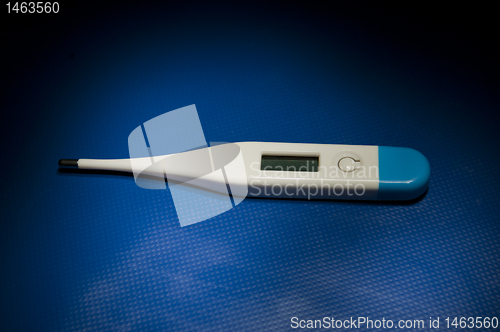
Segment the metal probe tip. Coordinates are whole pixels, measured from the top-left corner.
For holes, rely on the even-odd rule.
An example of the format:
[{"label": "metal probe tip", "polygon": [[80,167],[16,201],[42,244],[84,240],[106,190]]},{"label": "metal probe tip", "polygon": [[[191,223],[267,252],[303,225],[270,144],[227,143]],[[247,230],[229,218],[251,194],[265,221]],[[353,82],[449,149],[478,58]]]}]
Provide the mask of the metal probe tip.
[{"label": "metal probe tip", "polygon": [[78,167],[78,159],[60,159],[58,163],[59,166],[72,167]]}]

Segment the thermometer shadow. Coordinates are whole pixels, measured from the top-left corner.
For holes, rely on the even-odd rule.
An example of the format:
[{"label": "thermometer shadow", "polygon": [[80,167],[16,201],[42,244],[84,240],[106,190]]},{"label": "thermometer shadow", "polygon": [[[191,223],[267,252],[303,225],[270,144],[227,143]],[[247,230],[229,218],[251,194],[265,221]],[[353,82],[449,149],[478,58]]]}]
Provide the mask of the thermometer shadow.
[{"label": "thermometer shadow", "polygon": [[[391,201],[367,200],[357,200],[335,199],[322,199],[292,198],[266,197],[257,197],[248,195],[245,199],[261,199],[282,201],[280,200],[289,201],[299,201],[321,203],[327,204],[335,202],[336,203],[379,206],[409,206],[417,204],[424,199],[427,195],[429,188],[420,196],[411,200],[395,200]],[[134,175],[129,172],[112,171],[102,170],[70,169],[72,168],[59,168],[56,173],[59,175],[70,176],[79,176],[115,178],[120,178],[129,180],[134,179]],[[149,177],[149,180],[158,182],[158,177]],[[170,181],[174,184],[182,183],[175,181]],[[148,179],[148,176],[140,175],[146,179]],[[204,190],[211,191],[204,188]],[[169,182],[165,179],[167,183]]]},{"label": "thermometer shadow", "polygon": [[[134,178],[134,174],[128,172],[101,170],[73,169],[67,168],[59,168],[56,173],[59,175],[68,176],[75,176],[115,178],[120,178],[129,180]],[[176,188],[180,188],[186,191],[190,191],[199,195],[213,197],[214,194],[219,195],[227,195],[227,193],[223,193],[204,187],[197,186],[181,181],[162,179],[155,176],[150,176],[142,174],[140,175],[142,181],[147,181],[152,184],[166,183],[170,186],[175,185],[180,185]],[[168,187],[161,189],[167,189]]]},{"label": "thermometer shadow", "polygon": [[56,172],[56,174],[66,176],[84,176],[95,177],[95,176],[111,178],[120,178],[127,179],[134,178],[133,174],[129,172],[112,171],[102,170],[95,170],[77,169],[63,168],[59,168]]},{"label": "thermometer shadow", "polygon": [[291,198],[269,197],[247,196],[246,199],[261,199],[272,200],[299,201],[321,203],[327,204],[332,202],[346,204],[351,204],[381,206],[409,206],[414,205],[418,203],[424,199],[427,195],[429,188],[423,193],[423,194],[416,198],[409,200],[363,200],[359,199],[355,200],[339,199],[323,199],[313,198],[309,199],[305,198]]}]

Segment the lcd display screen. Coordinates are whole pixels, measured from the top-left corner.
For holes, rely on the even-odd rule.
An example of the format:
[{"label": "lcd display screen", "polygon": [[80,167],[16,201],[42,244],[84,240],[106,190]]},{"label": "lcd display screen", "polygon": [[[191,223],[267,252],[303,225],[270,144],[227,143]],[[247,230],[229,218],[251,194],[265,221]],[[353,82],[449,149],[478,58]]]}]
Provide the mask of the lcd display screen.
[{"label": "lcd display screen", "polygon": [[289,171],[306,172],[318,172],[319,157],[299,156],[281,156],[263,155],[261,161],[261,170]]}]

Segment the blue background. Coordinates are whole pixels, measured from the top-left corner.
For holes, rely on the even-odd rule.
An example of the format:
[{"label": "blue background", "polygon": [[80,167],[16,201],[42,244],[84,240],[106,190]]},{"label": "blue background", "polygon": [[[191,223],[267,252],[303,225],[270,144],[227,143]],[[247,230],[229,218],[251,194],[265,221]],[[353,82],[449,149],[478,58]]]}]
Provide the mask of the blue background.
[{"label": "blue background", "polygon": [[[414,15],[402,10],[393,14],[373,4],[362,9],[348,4],[306,6],[299,2],[230,6],[226,4],[140,4],[128,1],[118,5],[61,7],[61,16],[11,16],[3,24],[2,77],[2,134],[0,253],[0,322],[2,331],[261,331],[290,329],[290,318],[309,319],[363,317],[392,320],[442,318],[460,316],[500,317],[500,256],[498,123],[495,114],[499,108],[497,83],[498,54],[493,51],[495,25],[486,18],[478,25],[471,24],[481,11],[462,8],[459,15],[434,16],[419,8]],[[128,158],[127,137],[134,128],[159,114],[195,103],[207,141],[253,141],[408,146],[425,154],[432,168],[428,193],[409,203],[287,200],[249,198],[228,212],[198,224],[180,228],[169,192],[140,189],[132,177],[101,173],[62,172],[56,165],[59,158]]]}]

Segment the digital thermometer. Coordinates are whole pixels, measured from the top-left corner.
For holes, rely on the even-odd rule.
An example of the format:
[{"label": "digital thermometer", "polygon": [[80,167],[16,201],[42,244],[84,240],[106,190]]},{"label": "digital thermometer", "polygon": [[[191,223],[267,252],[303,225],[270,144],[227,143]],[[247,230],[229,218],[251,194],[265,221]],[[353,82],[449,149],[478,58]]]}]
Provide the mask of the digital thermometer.
[{"label": "digital thermometer", "polygon": [[[410,148],[378,146],[251,142],[224,144],[171,155],[126,159],[103,160],[89,159],[63,159],[59,161],[59,166],[76,166],[80,169],[107,170],[111,171],[134,172],[140,171],[151,176],[165,178],[170,182],[192,182],[196,186],[215,188],[220,188],[223,183],[229,185],[233,194],[245,193],[250,197],[270,197],[320,199],[396,200],[409,200],[419,197],[427,190],[430,173],[429,161],[419,152]],[[215,176],[218,170],[224,170],[224,176]]]}]

